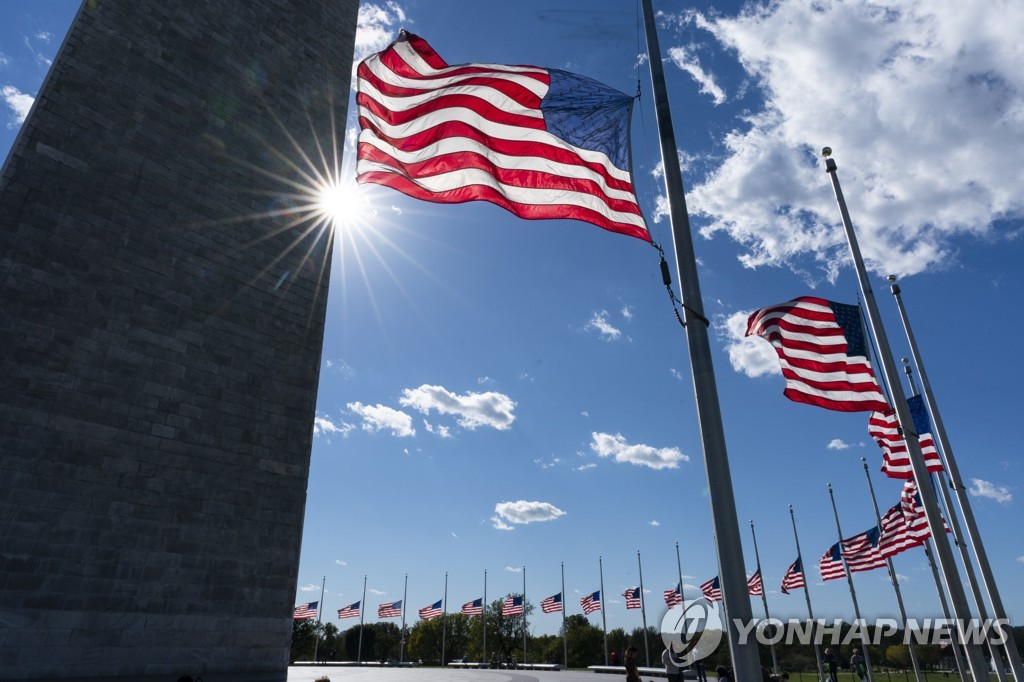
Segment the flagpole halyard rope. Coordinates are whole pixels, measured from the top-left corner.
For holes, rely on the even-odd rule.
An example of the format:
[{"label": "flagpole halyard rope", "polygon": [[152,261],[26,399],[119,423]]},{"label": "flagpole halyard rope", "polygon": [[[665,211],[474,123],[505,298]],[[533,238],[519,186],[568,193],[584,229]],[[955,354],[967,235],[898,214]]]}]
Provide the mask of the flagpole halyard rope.
[{"label": "flagpole halyard rope", "polygon": [[705,323],[706,327],[710,327],[710,322],[704,315],[683,303],[677,298],[672,287],[672,283],[670,271],[663,248],[656,242],[652,240],[650,243],[658,252],[660,256],[660,267],[663,281],[669,296],[675,316],[680,325],[685,328],[686,324],[679,311],[680,307],[688,311],[697,318]]}]

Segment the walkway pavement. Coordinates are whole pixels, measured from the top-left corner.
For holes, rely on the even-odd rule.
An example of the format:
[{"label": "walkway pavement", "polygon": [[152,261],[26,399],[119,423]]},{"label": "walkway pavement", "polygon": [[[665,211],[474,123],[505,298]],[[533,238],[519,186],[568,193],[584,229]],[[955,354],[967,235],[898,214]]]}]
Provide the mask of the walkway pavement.
[{"label": "walkway pavement", "polygon": [[613,675],[602,675],[589,671],[517,671],[482,669],[426,668],[401,669],[397,668],[371,668],[328,666],[293,666],[288,669],[288,682],[313,682],[325,676],[332,682],[619,682],[621,677]]}]

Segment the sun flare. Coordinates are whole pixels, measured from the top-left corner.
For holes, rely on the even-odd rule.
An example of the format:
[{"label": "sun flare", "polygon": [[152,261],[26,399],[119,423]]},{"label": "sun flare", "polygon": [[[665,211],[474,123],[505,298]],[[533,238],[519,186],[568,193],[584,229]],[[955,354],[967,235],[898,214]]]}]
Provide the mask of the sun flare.
[{"label": "sun flare", "polygon": [[366,219],[371,212],[368,200],[354,181],[337,178],[327,180],[317,191],[316,206],[321,215],[336,229],[355,226]]}]

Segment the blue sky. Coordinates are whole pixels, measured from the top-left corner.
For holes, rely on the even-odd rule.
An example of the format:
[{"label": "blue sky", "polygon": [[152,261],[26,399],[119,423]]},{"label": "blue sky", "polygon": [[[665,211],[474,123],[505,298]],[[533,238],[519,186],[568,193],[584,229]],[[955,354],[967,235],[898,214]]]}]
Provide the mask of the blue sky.
[{"label": "blue sky", "polygon": [[[867,414],[839,414],[789,402],[768,343],[739,338],[748,312],[807,293],[852,304],[858,295],[835,202],[817,150],[831,145],[895,354],[909,354],[883,276],[900,274],[904,296],[1007,609],[1018,624],[1022,617],[1024,553],[1017,523],[1024,476],[1015,427],[1024,372],[1016,353],[1020,331],[1022,178],[1024,71],[1016,28],[1024,23],[1024,5],[967,0],[867,2],[785,0],[768,5],[655,3],[697,251],[748,572],[755,566],[747,519],[755,520],[772,616],[803,617],[803,599],[778,594],[782,574],[796,555],[786,505],[794,504],[807,568],[837,539],[825,483],[833,483],[846,536],[875,523],[859,458],[867,457],[883,509],[897,501],[901,485],[877,473],[882,453],[867,436]],[[654,250],[641,241],[572,221],[519,221],[492,204],[432,205],[375,186],[364,191],[361,220],[341,228],[334,256],[297,602],[316,600],[325,575],[327,613],[359,599],[366,573],[369,605],[400,599],[407,572],[409,613],[440,598],[448,571],[450,610],[481,595],[486,568],[489,599],[520,590],[526,565],[528,598],[535,602],[560,590],[559,562],[564,562],[569,613],[580,613],[578,598],[598,588],[598,555],[603,557],[608,627],[638,627],[640,612],[626,610],[621,591],[638,583],[637,551],[641,551],[650,623],[664,613],[660,593],[676,583],[675,541],[680,543],[687,592],[717,572],[706,483],[685,336],[669,309]],[[656,240],[670,247],[670,227],[659,211],[662,189],[649,77],[638,55],[638,19],[632,3],[556,0],[514,3],[414,0],[363,5],[356,57],[384,48],[402,26],[424,37],[447,62],[529,63],[575,71],[630,93],[642,86],[633,126],[634,181]],[[78,6],[78,2],[0,3],[0,148],[8,151]],[[919,618],[941,615],[924,555],[917,549],[895,558],[909,612]],[[878,571],[855,576],[862,611],[869,617],[898,615],[887,579]],[[816,616],[852,618],[849,594],[843,583],[810,583]],[[561,619],[538,614],[530,625],[536,633],[555,633]]]}]

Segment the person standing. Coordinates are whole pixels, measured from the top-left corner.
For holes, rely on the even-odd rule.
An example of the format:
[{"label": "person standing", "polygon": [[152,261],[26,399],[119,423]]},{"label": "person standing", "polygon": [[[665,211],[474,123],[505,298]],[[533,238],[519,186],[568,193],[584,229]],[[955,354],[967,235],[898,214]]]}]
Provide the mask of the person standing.
[{"label": "person standing", "polygon": [[667,682],[681,682],[681,669],[672,652],[669,646],[663,651],[662,658],[663,667],[665,666]]},{"label": "person standing", "polygon": [[836,655],[832,652],[831,648],[826,648],[824,652],[823,658],[828,677],[828,682],[838,682],[837,677],[837,671],[838,663]]},{"label": "person standing", "polygon": [[867,676],[866,661],[860,650],[855,650],[850,660],[850,665],[854,672],[858,677],[859,680],[865,680]]},{"label": "person standing", "polygon": [[642,682],[638,670],[636,659],[636,657],[638,650],[635,646],[630,646],[625,650],[624,662],[626,673],[626,682]]}]

